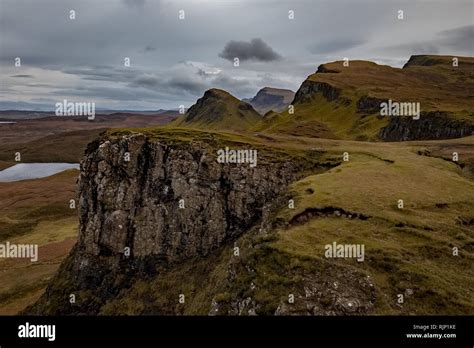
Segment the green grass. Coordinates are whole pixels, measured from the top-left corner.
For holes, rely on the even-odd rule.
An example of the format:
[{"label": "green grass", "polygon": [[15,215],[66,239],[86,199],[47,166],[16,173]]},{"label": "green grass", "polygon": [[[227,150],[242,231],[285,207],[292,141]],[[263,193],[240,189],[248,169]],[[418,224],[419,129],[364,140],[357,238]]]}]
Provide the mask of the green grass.
[{"label": "green grass", "polygon": [[426,56],[417,60],[417,64],[423,64],[430,60],[436,61],[437,65],[414,65],[401,69],[365,61],[350,61],[348,67],[344,67],[342,61],[323,64],[322,68],[332,72],[318,72],[309,76],[306,82],[323,83],[341,91],[340,97],[330,102],[321,93],[317,93],[308,101],[294,103],[294,114],[290,114],[286,111],[279,114],[273,114],[264,118],[251,129],[256,131],[303,136],[376,141],[381,128],[388,124],[389,117],[378,117],[378,112],[368,111],[368,113],[357,110],[357,103],[361,97],[371,97],[385,100],[390,99],[401,102],[420,102],[421,112],[438,111],[448,112],[450,118],[473,124],[474,120],[474,100],[471,95],[474,84],[474,58],[466,57],[459,57],[459,64],[457,68],[452,67],[451,57],[435,56]]},{"label": "green grass", "polygon": [[[340,165],[329,170],[310,173],[289,187],[287,196],[296,200],[295,210],[278,204],[272,214],[273,228],[263,234],[258,232],[258,226],[240,237],[235,243],[240,249],[240,257],[232,257],[232,245],[224,246],[207,259],[194,259],[169,268],[150,278],[136,280],[102,308],[101,314],[208,314],[213,300],[219,304],[220,312],[236,314],[236,302],[250,297],[258,315],[270,315],[287,302],[288,294],[295,294],[297,299],[291,310],[301,314],[307,311],[306,287],[319,289],[317,314],[327,314],[335,304],[335,298],[350,298],[369,299],[372,293],[365,291],[360,282],[367,278],[373,283],[374,302],[363,310],[363,314],[430,314],[471,314],[474,309],[472,294],[474,272],[470,270],[474,257],[470,246],[474,241],[472,226],[459,224],[460,217],[473,218],[474,184],[459,165],[437,156],[422,156],[417,153],[426,149],[459,149],[461,159],[469,159],[474,145],[474,137],[444,141],[431,141],[399,143],[371,143],[264,134],[244,135],[237,133],[206,133],[198,130],[174,128],[158,128],[150,130],[126,130],[110,131],[111,137],[142,131],[157,141],[187,142],[205,140],[211,147],[236,144],[266,148],[268,157],[273,153],[277,160],[317,153],[325,155],[318,159],[339,161]],[[360,263],[352,259],[328,259],[324,257],[324,245],[334,243],[365,244],[365,261]],[[323,209],[329,207],[368,216],[367,220],[345,218],[332,215],[311,217],[306,223],[290,223],[295,216],[313,208]],[[178,304],[179,293],[186,295],[186,306]],[[399,293],[405,294],[405,303],[401,306],[396,301]],[[404,199],[404,209],[397,209],[397,199]],[[452,256],[453,246],[460,248],[460,256]],[[349,152],[349,162],[342,161],[343,152]],[[333,282],[338,283],[338,290],[330,290]]]},{"label": "green grass", "polygon": [[[313,217],[308,223],[278,230],[278,240],[273,244],[276,249],[300,257],[310,257],[316,259],[324,259],[324,246],[333,242],[365,245],[366,261],[361,263],[351,260],[338,262],[343,267],[353,268],[372,276],[379,294],[374,313],[395,314],[446,314],[473,313],[474,303],[470,292],[474,285],[474,273],[471,266],[474,259],[474,255],[468,246],[474,242],[473,227],[459,225],[459,216],[474,217],[474,182],[461,175],[461,171],[455,164],[436,158],[419,156],[411,151],[389,146],[381,152],[379,147],[372,157],[358,153],[356,148],[347,150],[351,153],[350,161],[319,175],[307,177],[293,184],[291,190],[296,202],[296,209],[282,209],[277,218],[289,222],[293,217],[309,208],[335,207],[349,212],[360,213],[372,217],[365,221],[332,216]],[[396,295],[407,289],[414,289],[414,294],[408,298],[403,306],[396,306]],[[397,209],[397,199],[404,199],[404,209]],[[460,248],[460,256],[452,256],[453,246]],[[391,163],[378,159],[379,155],[395,162]]]}]

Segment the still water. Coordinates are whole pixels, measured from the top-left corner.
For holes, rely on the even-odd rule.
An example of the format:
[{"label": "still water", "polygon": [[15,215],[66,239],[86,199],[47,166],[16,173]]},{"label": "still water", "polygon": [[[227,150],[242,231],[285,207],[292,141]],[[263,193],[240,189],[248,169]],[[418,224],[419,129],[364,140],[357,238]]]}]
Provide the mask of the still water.
[{"label": "still water", "polygon": [[24,180],[41,178],[53,175],[68,169],[79,169],[79,163],[21,163],[13,166],[0,171],[0,182],[8,182]]}]

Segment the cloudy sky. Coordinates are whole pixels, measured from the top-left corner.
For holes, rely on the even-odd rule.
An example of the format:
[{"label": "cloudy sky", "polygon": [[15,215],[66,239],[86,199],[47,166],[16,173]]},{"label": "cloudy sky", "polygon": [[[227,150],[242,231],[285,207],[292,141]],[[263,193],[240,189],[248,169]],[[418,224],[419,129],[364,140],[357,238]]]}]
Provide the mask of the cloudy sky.
[{"label": "cloudy sky", "polygon": [[[253,96],[262,87],[269,86],[297,90],[302,81],[322,63],[342,59],[365,59],[400,67],[413,54],[441,54],[474,56],[474,1],[470,0],[269,0],[79,0],[0,0],[0,108],[23,108],[54,109],[54,104],[61,100],[96,102],[96,108],[131,109],[139,110],[176,109],[181,105],[190,106],[210,87],[222,88],[240,98]],[[15,57],[21,58],[21,67],[15,67]],[[403,10],[404,20],[397,19],[399,9]],[[234,57],[240,58],[240,66],[234,67]],[[130,66],[123,65],[127,56],[130,60]],[[294,11],[294,19],[289,18],[289,11]],[[75,11],[75,19],[71,19],[71,10]]]}]

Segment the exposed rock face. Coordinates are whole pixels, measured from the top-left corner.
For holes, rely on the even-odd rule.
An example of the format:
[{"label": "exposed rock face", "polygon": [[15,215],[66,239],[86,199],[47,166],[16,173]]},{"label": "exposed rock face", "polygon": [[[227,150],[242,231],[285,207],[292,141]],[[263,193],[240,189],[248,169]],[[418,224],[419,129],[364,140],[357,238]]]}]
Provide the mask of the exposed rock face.
[{"label": "exposed rock face", "polygon": [[[288,302],[282,302],[275,312],[275,315],[347,315],[366,314],[373,308],[376,297],[375,287],[369,277],[362,277],[360,274],[348,272],[340,272],[335,276],[323,275],[325,276],[317,279],[314,275],[305,277],[303,288],[298,290],[295,295],[298,305],[289,305]],[[327,280],[321,282],[321,278]]]},{"label": "exposed rock face", "polygon": [[464,137],[472,135],[474,130],[474,124],[450,118],[448,114],[443,112],[421,112],[419,120],[414,120],[409,117],[391,117],[388,125],[380,130],[379,134],[380,138],[386,141],[428,140],[431,139],[443,139]]},{"label": "exposed rock face", "polygon": [[[232,241],[261,219],[263,207],[277,197],[299,174],[298,166],[285,161],[278,163],[266,162],[264,158],[259,157],[258,165],[252,169],[248,164],[221,164],[216,161],[215,149],[202,142],[178,143],[168,143],[150,140],[146,135],[137,134],[125,136],[114,140],[105,139],[89,144],[85,158],[82,163],[79,183],[80,205],[80,230],[77,244],[40,301],[26,312],[44,314],[97,313],[105,301],[119,292],[136,273],[153,274],[162,266],[169,266],[183,260],[207,255],[226,242]],[[67,301],[68,294],[79,291],[94,291],[93,300],[83,301],[74,307],[57,305],[58,297]]]},{"label": "exposed rock face", "polygon": [[376,113],[380,113],[380,104],[387,101],[386,99],[383,99],[366,96],[362,96],[357,102],[357,111],[361,113],[371,114]]},{"label": "exposed rock face", "polygon": [[[81,223],[79,246],[88,254],[121,256],[125,247],[130,247],[132,257],[142,257],[152,255],[166,262],[171,262],[195,256],[204,256],[227,240],[235,238],[259,218],[261,207],[287,185],[293,174],[293,169],[287,164],[260,166],[256,170],[247,164],[234,165],[218,163],[214,154],[202,144],[184,144],[177,148],[158,142],[150,143],[144,135],[133,135],[114,142],[106,141],[90,151],[83,163],[79,185],[80,189]],[[126,152],[130,152],[130,162],[123,161]]]},{"label": "exposed rock face", "polygon": [[296,93],[295,97],[292,104],[310,102],[316,93],[322,93],[325,98],[329,101],[333,101],[339,97],[341,93],[340,89],[334,87],[327,83],[308,80],[305,80],[300,87]]}]

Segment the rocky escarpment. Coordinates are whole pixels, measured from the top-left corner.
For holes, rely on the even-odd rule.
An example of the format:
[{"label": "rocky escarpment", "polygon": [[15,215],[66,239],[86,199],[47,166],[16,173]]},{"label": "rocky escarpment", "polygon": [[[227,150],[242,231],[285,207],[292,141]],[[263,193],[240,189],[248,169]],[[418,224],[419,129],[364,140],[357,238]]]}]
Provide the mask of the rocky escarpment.
[{"label": "rocky escarpment", "polygon": [[386,99],[377,98],[368,96],[362,96],[357,102],[357,112],[361,113],[368,114],[380,113],[380,104],[387,101]]},{"label": "rocky escarpment", "polygon": [[409,117],[390,117],[389,124],[380,130],[379,136],[382,140],[389,141],[427,140],[434,139],[441,139],[458,138],[472,135],[474,131],[474,125],[470,122],[459,120],[452,118],[446,113],[433,111],[434,112],[421,112],[419,120],[415,120]]},{"label": "rocky escarpment", "polygon": [[310,102],[316,93],[321,93],[329,101],[333,101],[337,99],[341,94],[341,90],[338,88],[336,88],[327,83],[307,80],[302,83],[302,84],[296,93],[292,104]]},{"label": "rocky escarpment", "polygon": [[[216,149],[206,143],[198,141],[184,142],[154,140],[141,134],[123,136],[116,139],[102,139],[90,144],[82,164],[79,182],[80,208],[80,226],[78,243],[39,302],[29,309],[26,313],[47,314],[96,314],[105,303],[130,284],[131,279],[138,274],[150,275],[159,272],[160,267],[168,267],[193,258],[205,257],[224,244],[231,242],[260,220],[264,206],[275,199],[287,186],[289,182],[302,175],[306,165],[286,160],[274,161],[266,160],[265,151],[259,152],[258,165],[253,168],[247,164],[221,164],[216,161]],[[76,294],[78,301],[73,305],[69,304],[70,294]]]},{"label": "rocky escarpment", "polygon": [[[216,156],[203,143],[183,144],[178,148],[158,142],[150,143],[144,135],[133,135],[116,141],[105,141],[89,153],[82,165],[80,184],[81,227],[79,245],[88,254],[98,256],[103,255],[122,256],[124,248],[129,246],[132,257],[143,257],[151,255],[165,262],[172,262],[198,255],[204,256],[227,240],[235,238],[259,218],[259,208],[284,188],[294,175],[291,167],[286,164],[261,166],[256,170],[247,164],[223,165],[216,161]],[[123,160],[127,152],[130,153],[130,162]]]}]

